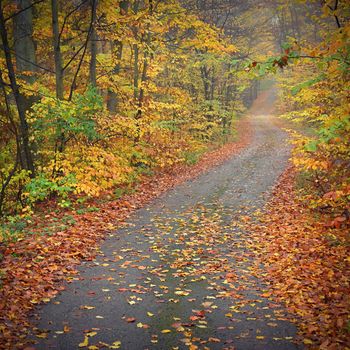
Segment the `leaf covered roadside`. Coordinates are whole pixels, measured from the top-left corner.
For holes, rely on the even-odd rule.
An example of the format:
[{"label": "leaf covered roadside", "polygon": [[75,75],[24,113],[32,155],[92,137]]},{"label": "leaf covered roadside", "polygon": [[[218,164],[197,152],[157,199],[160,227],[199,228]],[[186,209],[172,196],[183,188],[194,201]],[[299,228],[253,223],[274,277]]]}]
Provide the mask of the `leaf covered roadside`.
[{"label": "leaf covered roadside", "polygon": [[241,119],[239,129],[239,141],[231,143],[204,155],[196,165],[176,165],[170,171],[159,173],[152,177],[145,177],[134,194],[124,196],[118,200],[106,202],[99,206],[100,211],[79,215],[73,211],[68,212],[75,220],[75,224],[69,228],[53,235],[41,235],[42,230],[34,226],[39,224],[33,219],[32,231],[37,232],[3,248],[1,266],[0,313],[0,349],[19,348],[24,346],[26,336],[30,328],[28,317],[29,313],[37,304],[48,301],[63,289],[61,282],[65,280],[71,281],[77,273],[76,266],[82,260],[91,260],[98,251],[98,244],[108,232],[115,228],[116,223],[124,221],[135,209],[139,208],[174,186],[193,178],[221,163],[244,147],[250,142],[251,136],[250,122],[246,119]]},{"label": "leaf covered roadside", "polygon": [[285,304],[289,312],[299,317],[300,321],[299,328],[304,340],[304,345],[309,345],[311,349],[329,350],[342,349],[350,349],[350,258],[349,223],[337,228],[331,228],[314,215],[310,210],[297,199],[295,184],[295,171],[291,167],[282,176],[279,183],[275,188],[273,197],[267,207],[266,213],[260,217],[260,222],[250,224],[258,246],[259,258],[266,270],[261,272],[265,279],[269,282],[272,293],[267,296]]}]

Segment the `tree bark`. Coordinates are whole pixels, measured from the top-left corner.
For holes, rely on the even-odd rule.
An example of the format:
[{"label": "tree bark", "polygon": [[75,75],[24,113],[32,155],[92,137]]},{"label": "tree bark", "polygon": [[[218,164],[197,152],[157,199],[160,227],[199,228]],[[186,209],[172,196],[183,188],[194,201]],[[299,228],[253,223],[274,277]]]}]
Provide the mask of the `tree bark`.
[{"label": "tree bark", "polygon": [[134,99],[137,100],[139,91],[139,66],[138,68],[139,62],[139,53],[138,46],[137,44],[133,44],[134,62],[133,79],[134,95]]},{"label": "tree bark", "polygon": [[93,87],[97,87],[96,76],[96,62],[97,48],[96,41],[97,43],[96,22],[96,18],[97,0],[91,0],[91,19],[92,25],[91,29],[90,42],[90,48],[91,54],[89,70],[90,76],[90,83]]},{"label": "tree bark", "polygon": [[[120,73],[122,56],[123,52],[123,45],[122,41],[116,41],[115,43],[111,43],[111,50],[113,55],[114,48],[114,44],[116,45],[117,49],[117,61],[116,65],[113,70],[112,74],[114,75],[118,75]],[[110,113],[116,113],[118,109],[118,99],[117,95],[114,91],[110,90],[108,92],[107,103],[107,107]],[[121,15],[125,15],[128,13],[129,5],[129,1],[130,0],[120,1],[119,6]]]},{"label": "tree bark", "polygon": [[[118,104],[117,95],[114,91],[108,89],[107,107],[110,113],[116,113],[118,108]],[[116,42],[117,50],[117,55],[116,53],[117,59],[117,63],[113,70],[112,74],[117,76],[120,72],[121,67],[121,63],[123,48],[123,44],[121,41],[117,41],[119,42]],[[114,47],[113,43],[111,44],[112,48],[112,52],[114,51]]]},{"label": "tree bark", "polygon": [[[151,55],[148,51],[149,48],[150,50],[151,42],[151,38],[150,25],[148,25],[146,40],[146,42],[145,40],[147,47],[145,51],[144,49],[143,65],[141,77],[141,84],[144,82],[147,80],[147,76],[149,64],[149,61],[151,57]],[[136,115],[136,119],[140,119],[142,115],[142,108],[144,100],[144,86],[143,88],[142,84],[139,90],[138,101],[138,109]],[[149,0],[149,12],[151,16],[153,13],[153,1]]]},{"label": "tree bark", "polygon": [[10,82],[10,86],[13,93],[16,104],[17,109],[20,122],[20,132],[21,148],[21,152],[25,161],[25,169],[30,171],[30,177],[35,177],[35,170],[32,152],[30,148],[29,137],[29,129],[28,124],[26,118],[25,101],[23,95],[20,93],[16,78],[9,45],[7,31],[5,24],[3,13],[2,5],[2,1],[0,0],[0,30],[3,48],[5,56],[7,71]]},{"label": "tree bark", "polygon": [[56,82],[56,97],[61,100],[63,99],[64,95],[63,75],[62,58],[60,46],[60,35],[58,19],[59,14],[58,7],[58,0],[51,0],[52,18],[53,43],[54,51],[55,68]]},{"label": "tree bark", "polygon": [[[16,0],[16,4],[19,11],[17,15],[13,17],[13,26],[14,48],[16,59],[16,67],[17,75],[21,73],[21,78],[31,85],[36,79],[33,74],[26,74],[26,72],[30,73],[35,73],[37,70],[36,62],[35,47],[32,35],[33,33],[33,25],[32,2],[31,0]],[[37,96],[29,96],[23,95],[25,103],[25,109],[28,111],[37,100]]]},{"label": "tree bark", "polygon": [[[16,5],[20,11],[17,16],[13,17],[14,35],[14,48],[16,56],[16,68],[18,72],[36,72],[36,61],[34,41],[32,36],[33,32],[33,17],[32,13],[31,0],[16,0]],[[33,82],[33,77],[28,76],[24,78],[30,82]],[[28,8],[27,10],[23,11],[24,8]]]}]

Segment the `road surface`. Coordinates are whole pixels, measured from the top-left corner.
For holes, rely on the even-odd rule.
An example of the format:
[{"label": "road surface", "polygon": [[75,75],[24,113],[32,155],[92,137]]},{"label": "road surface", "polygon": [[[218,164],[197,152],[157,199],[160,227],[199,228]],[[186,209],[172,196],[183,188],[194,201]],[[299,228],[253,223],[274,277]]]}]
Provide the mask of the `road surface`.
[{"label": "road surface", "polygon": [[274,125],[271,115],[273,94],[266,94],[251,110],[251,120],[254,134],[252,144],[224,163],[196,179],[178,186],[165,194],[146,207],[135,212],[124,227],[115,232],[103,243],[100,254],[95,261],[82,263],[79,278],[67,284],[67,289],[51,302],[37,309],[33,319],[39,329],[49,331],[46,339],[36,338],[35,349],[81,349],[118,348],[130,350],[157,349],[182,349],[291,350],[303,348],[294,342],[297,328],[287,319],[284,309],[263,296],[267,288],[258,276],[254,267],[255,257],[249,234],[238,223],[256,209],[262,208],[267,199],[273,185],[286,166],[289,154],[285,133]]}]

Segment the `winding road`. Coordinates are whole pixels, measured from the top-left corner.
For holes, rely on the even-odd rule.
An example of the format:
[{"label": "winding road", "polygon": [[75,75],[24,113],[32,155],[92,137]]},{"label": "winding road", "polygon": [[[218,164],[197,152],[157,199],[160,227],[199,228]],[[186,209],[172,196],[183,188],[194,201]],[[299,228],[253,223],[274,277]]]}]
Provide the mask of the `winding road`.
[{"label": "winding road", "polygon": [[303,348],[295,342],[296,328],[289,320],[283,308],[264,297],[267,287],[260,279],[255,266],[255,254],[249,235],[241,224],[243,219],[264,205],[274,184],[287,165],[289,154],[285,133],[274,124],[272,115],[273,93],[266,93],[258,106],[253,106],[250,116],[254,135],[250,145],[220,166],[213,169],[194,180],[178,186],[134,213],[125,226],[110,235],[101,248],[101,252],[93,262],[84,262],[79,268],[80,276],[66,285],[66,290],[51,302],[40,307],[32,318],[40,330],[49,330],[47,339],[36,338],[35,349],[123,349],[132,350],[155,349],[182,349],[291,350]]}]

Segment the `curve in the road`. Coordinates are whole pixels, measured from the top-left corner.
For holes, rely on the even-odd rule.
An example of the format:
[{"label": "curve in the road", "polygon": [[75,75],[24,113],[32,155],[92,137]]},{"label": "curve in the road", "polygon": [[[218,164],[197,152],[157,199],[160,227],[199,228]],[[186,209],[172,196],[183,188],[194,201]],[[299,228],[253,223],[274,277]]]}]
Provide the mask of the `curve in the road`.
[{"label": "curve in the road", "polygon": [[240,218],[262,207],[273,185],[286,166],[289,154],[285,133],[273,124],[271,114],[272,94],[266,94],[265,100],[252,110],[251,120],[254,131],[253,141],[249,146],[220,166],[192,181],[187,182],[166,193],[148,206],[134,213],[126,225],[108,238],[103,244],[100,255],[92,262],[86,262],[80,268],[80,278],[68,284],[66,290],[50,303],[41,307],[33,317],[39,329],[49,330],[47,339],[37,339],[36,349],[58,349],[67,350],[83,348],[118,348],[130,350],[155,349],[182,349],[291,350],[302,348],[294,342],[296,335],[296,328],[289,320],[282,307],[263,297],[266,287],[256,274],[254,267],[254,251],[250,245],[249,234],[236,223]]}]

